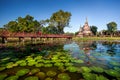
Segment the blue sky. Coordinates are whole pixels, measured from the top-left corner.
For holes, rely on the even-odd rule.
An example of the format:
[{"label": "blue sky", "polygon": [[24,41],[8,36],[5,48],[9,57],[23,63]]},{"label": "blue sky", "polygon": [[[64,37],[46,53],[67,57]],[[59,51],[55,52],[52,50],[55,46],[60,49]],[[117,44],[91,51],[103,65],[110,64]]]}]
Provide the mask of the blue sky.
[{"label": "blue sky", "polygon": [[89,24],[90,25],[94,25],[98,27],[98,31],[105,29],[107,29],[107,28],[106,24],[112,21],[115,21],[118,25],[117,27],[119,31],[120,29],[120,0],[0,0],[0,27],[3,27],[3,25],[8,23],[9,21],[17,19],[19,16],[24,17],[28,14],[34,17],[34,19],[38,20],[38,21],[47,19],[48,17],[49,19],[52,14],[53,13],[61,9],[65,11],[71,12],[72,16],[71,15],[70,25],[71,27],[69,28],[67,27],[63,30],[66,32],[75,32],[79,30],[80,25],[83,26],[85,22],[87,16]]}]

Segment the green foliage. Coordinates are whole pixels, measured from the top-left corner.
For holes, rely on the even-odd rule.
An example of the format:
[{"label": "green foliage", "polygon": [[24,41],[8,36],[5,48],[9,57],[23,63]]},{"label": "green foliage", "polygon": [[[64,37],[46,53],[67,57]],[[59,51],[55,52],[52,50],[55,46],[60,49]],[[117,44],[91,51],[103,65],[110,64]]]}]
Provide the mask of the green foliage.
[{"label": "green foliage", "polygon": [[85,80],[96,80],[96,74],[88,73],[84,72],[86,73],[82,73],[83,76]]},{"label": "green foliage", "polygon": [[107,24],[108,32],[110,32],[110,34],[113,34],[116,30],[117,32],[117,24],[115,22],[111,22]]},{"label": "green foliage", "polygon": [[5,28],[12,32],[34,32],[39,30],[40,28],[41,30],[41,27],[38,21],[36,20],[32,20],[35,18],[29,15],[25,15],[27,16],[23,18],[21,17],[19,17],[15,20],[17,21],[11,21],[3,27],[5,27]]},{"label": "green foliage", "polygon": [[39,72],[35,75],[41,79],[39,80],[44,80],[44,79],[46,76],[47,75],[43,72]]},{"label": "green foliage", "polygon": [[32,74],[34,74],[40,71],[40,69],[36,68],[34,69],[33,69],[29,72]]},{"label": "green foliage", "polygon": [[70,66],[65,69],[69,70],[69,72],[76,72],[77,70],[77,68],[73,66]]},{"label": "green foliage", "polygon": [[119,72],[118,72],[114,70],[111,69],[109,70],[104,71],[109,75],[115,77],[120,77]]},{"label": "green foliage", "polygon": [[83,73],[84,72],[91,72],[91,69],[88,67],[83,67],[85,66],[81,67]]},{"label": "green foliage", "polygon": [[103,68],[99,67],[92,66],[94,67],[90,67],[91,70],[95,72],[102,73],[104,71]]},{"label": "green foliage", "polygon": [[18,76],[22,76],[26,74],[31,70],[28,69],[23,69],[19,70],[16,74]]},{"label": "green foliage", "polygon": [[97,27],[95,26],[90,26],[91,30],[94,35],[96,35],[97,31]]},{"label": "green foliage", "polygon": [[6,67],[0,67],[0,71],[2,71],[6,69]]},{"label": "green foliage", "polygon": [[101,75],[100,76],[96,76],[96,80],[109,80],[107,78]]},{"label": "green foliage", "polygon": [[38,77],[34,76],[30,76],[30,77],[25,78],[25,80],[39,80]]}]

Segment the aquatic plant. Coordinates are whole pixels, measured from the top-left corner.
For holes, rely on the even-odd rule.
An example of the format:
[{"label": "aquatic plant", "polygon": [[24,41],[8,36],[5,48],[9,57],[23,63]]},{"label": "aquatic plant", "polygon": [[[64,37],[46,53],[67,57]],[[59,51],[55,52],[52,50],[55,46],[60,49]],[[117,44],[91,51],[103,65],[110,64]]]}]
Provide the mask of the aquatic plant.
[{"label": "aquatic plant", "polygon": [[114,67],[114,70],[120,73],[120,68],[118,67]]},{"label": "aquatic plant", "polygon": [[54,65],[50,64],[44,64],[44,67],[52,67]]},{"label": "aquatic plant", "polygon": [[0,71],[2,71],[6,69],[6,67],[0,67]]},{"label": "aquatic plant", "polygon": [[76,72],[77,70],[77,68],[73,66],[70,66],[65,69],[68,70],[70,72]]},{"label": "aquatic plant", "polygon": [[5,79],[6,80],[18,80],[19,76],[11,76]]},{"label": "aquatic plant", "polygon": [[18,65],[22,66],[26,66],[27,64],[28,63],[24,62]]},{"label": "aquatic plant", "polygon": [[41,67],[45,65],[42,63],[38,63],[34,65],[37,67]]},{"label": "aquatic plant", "polygon": [[57,67],[65,65],[62,63],[54,63],[54,66],[58,66]]},{"label": "aquatic plant", "polygon": [[6,68],[13,68],[14,67],[13,63],[14,64],[13,62],[10,62],[6,64]]},{"label": "aquatic plant", "polygon": [[70,63],[65,63],[65,66],[72,66],[74,64]]},{"label": "aquatic plant", "polygon": [[44,79],[46,80],[53,80],[53,78],[48,77],[46,78]]},{"label": "aquatic plant", "polygon": [[66,70],[64,66],[60,66],[59,68],[58,66],[58,70],[62,71],[60,72],[65,72]]},{"label": "aquatic plant", "polygon": [[97,76],[96,75],[96,80],[110,80],[105,77],[101,75]]},{"label": "aquatic plant", "polygon": [[104,71],[103,68],[99,67],[92,66],[94,67],[90,67],[91,70],[95,72],[102,73]]},{"label": "aquatic plant", "polygon": [[0,80],[4,80],[5,77],[7,77],[7,74],[0,74]]},{"label": "aquatic plant", "polygon": [[96,76],[98,75],[94,74],[91,74],[93,73],[84,72],[86,73],[82,73],[84,79],[87,80],[96,80]]},{"label": "aquatic plant", "polygon": [[84,61],[82,60],[71,60],[71,62],[80,63],[84,63]]},{"label": "aquatic plant", "polygon": [[70,80],[71,79],[69,75],[66,73],[61,73],[59,74],[58,75],[58,80]]},{"label": "aquatic plant", "polygon": [[31,76],[24,79],[25,80],[39,80],[38,77],[34,76]]},{"label": "aquatic plant", "polygon": [[82,68],[81,66],[82,72],[91,72],[91,69],[87,67],[83,66]]},{"label": "aquatic plant", "polygon": [[47,75],[43,72],[39,72],[36,74],[35,75],[41,79],[39,80],[44,80],[44,79],[46,76]]},{"label": "aquatic plant", "polygon": [[34,58],[34,60],[38,60],[42,59],[42,56],[38,56]]},{"label": "aquatic plant", "polygon": [[110,62],[111,65],[116,66],[120,66],[120,63],[119,62],[115,62],[114,61]]},{"label": "aquatic plant", "polygon": [[57,74],[55,71],[49,71],[46,73],[48,75],[46,76],[53,77]]},{"label": "aquatic plant", "polygon": [[111,76],[116,77],[120,77],[119,72],[118,72],[114,70],[110,69],[111,70],[105,70],[105,74],[106,73]]},{"label": "aquatic plant", "polygon": [[18,76],[22,76],[26,74],[31,70],[28,69],[23,69],[19,70],[16,74]]},{"label": "aquatic plant", "polygon": [[32,69],[29,73],[30,75],[31,73],[31,75],[36,73],[40,71],[40,70],[41,69],[36,68]]},{"label": "aquatic plant", "polygon": [[32,66],[38,63],[34,60],[29,60],[28,62],[28,66]]}]

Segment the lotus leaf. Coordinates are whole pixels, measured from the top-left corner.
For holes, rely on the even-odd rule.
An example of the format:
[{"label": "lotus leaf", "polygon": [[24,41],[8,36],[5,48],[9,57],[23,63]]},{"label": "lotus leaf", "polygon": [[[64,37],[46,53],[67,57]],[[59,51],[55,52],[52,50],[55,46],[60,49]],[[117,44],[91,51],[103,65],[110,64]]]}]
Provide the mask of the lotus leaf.
[{"label": "lotus leaf", "polygon": [[40,62],[44,62],[44,60],[42,59],[38,59],[40,60],[35,61],[39,63]]},{"label": "lotus leaf", "polygon": [[54,71],[48,71],[47,74],[47,76],[52,77],[54,77],[57,73]]},{"label": "lotus leaf", "polygon": [[32,60],[34,59],[31,57],[27,57],[26,59],[27,61]]},{"label": "lotus leaf", "polygon": [[72,66],[74,64],[70,63],[65,63],[65,66]]},{"label": "lotus leaf", "polygon": [[42,62],[47,63],[51,63],[51,61],[49,60],[45,60]]},{"label": "lotus leaf", "polygon": [[6,67],[0,67],[0,71],[2,71],[6,69]]},{"label": "lotus leaf", "polygon": [[26,62],[25,60],[20,60],[15,63],[20,64]]},{"label": "lotus leaf", "polygon": [[111,65],[116,66],[120,66],[120,63],[116,62],[112,61],[114,62],[110,62]]},{"label": "lotus leaf", "polygon": [[64,56],[59,57],[60,59],[65,60],[67,58]]},{"label": "lotus leaf", "polygon": [[44,67],[52,67],[52,64],[44,64]]},{"label": "lotus leaf", "polygon": [[57,67],[62,66],[65,64],[61,63],[54,63],[54,66],[59,66]]},{"label": "lotus leaf", "polygon": [[68,63],[70,60],[65,59],[67,60],[62,60],[62,62],[64,62]]},{"label": "lotus leaf", "polygon": [[17,76],[11,76],[5,79],[6,80],[18,80],[19,77]]},{"label": "lotus leaf", "polygon": [[58,80],[70,80],[71,79],[69,75],[66,73],[61,73],[59,74],[58,75]]},{"label": "lotus leaf", "polygon": [[4,80],[5,77],[7,77],[7,74],[0,74],[0,80]]},{"label": "lotus leaf", "polygon": [[34,65],[37,67],[41,67],[45,65],[43,63],[39,63]]},{"label": "lotus leaf", "polygon": [[40,69],[36,68],[34,69],[33,69],[29,72],[32,74],[34,74],[40,71]]},{"label": "lotus leaf", "polygon": [[94,66],[90,68],[91,70],[95,72],[102,73],[104,71],[103,68],[99,67],[96,67]]},{"label": "lotus leaf", "polygon": [[33,60],[29,60],[31,61],[28,61],[28,66],[32,66],[37,64],[38,63]]},{"label": "lotus leaf", "polygon": [[28,69],[23,69],[19,70],[16,74],[18,76],[22,76],[26,74],[31,70]]},{"label": "lotus leaf", "polygon": [[116,77],[120,77],[119,72],[118,72],[114,70],[110,69],[111,70],[105,70],[105,74],[106,73],[111,76]]},{"label": "lotus leaf", "polygon": [[35,75],[41,79],[39,80],[44,80],[44,79],[46,76],[47,75],[43,72],[39,72]]},{"label": "lotus leaf", "polygon": [[39,80],[38,77],[34,76],[30,76],[30,77],[25,78],[25,80]]},{"label": "lotus leaf", "polygon": [[101,75],[100,76],[96,76],[96,80],[109,80],[107,78]]},{"label": "lotus leaf", "polygon": [[69,66],[68,68],[67,66],[67,70],[69,70],[71,72],[76,72],[77,70],[77,68],[73,66]]},{"label": "lotus leaf", "polygon": [[81,67],[83,73],[84,72],[91,72],[91,69],[87,67],[83,67],[85,66]]},{"label": "lotus leaf", "polygon": [[96,76],[98,75],[90,73],[86,72],[88,73],[84,72],[86,73],[82,73],[83,76],[85,80],[96,80]]}]

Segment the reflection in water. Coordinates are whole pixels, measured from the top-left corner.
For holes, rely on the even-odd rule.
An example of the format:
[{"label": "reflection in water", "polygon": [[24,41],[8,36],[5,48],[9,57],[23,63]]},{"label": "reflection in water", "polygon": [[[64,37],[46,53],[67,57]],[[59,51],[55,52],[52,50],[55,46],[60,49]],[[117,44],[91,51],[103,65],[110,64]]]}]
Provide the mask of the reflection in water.
[{"label": "reflection in water", "polygon": [[70,44],[68,44],[64,45],[64,49],[70,51],[72,56],[75,58],[84,60],[87,65],[95,65],[103,67],[105,66],[108,67],[115,66],[110,64],[112,63],[110,62],[120,63],[120,43],[112,42],[113,43],[107,42],[103,42],[98,41],[94,42],[81,42],[77,44],[78,43],[73,42]]}]

